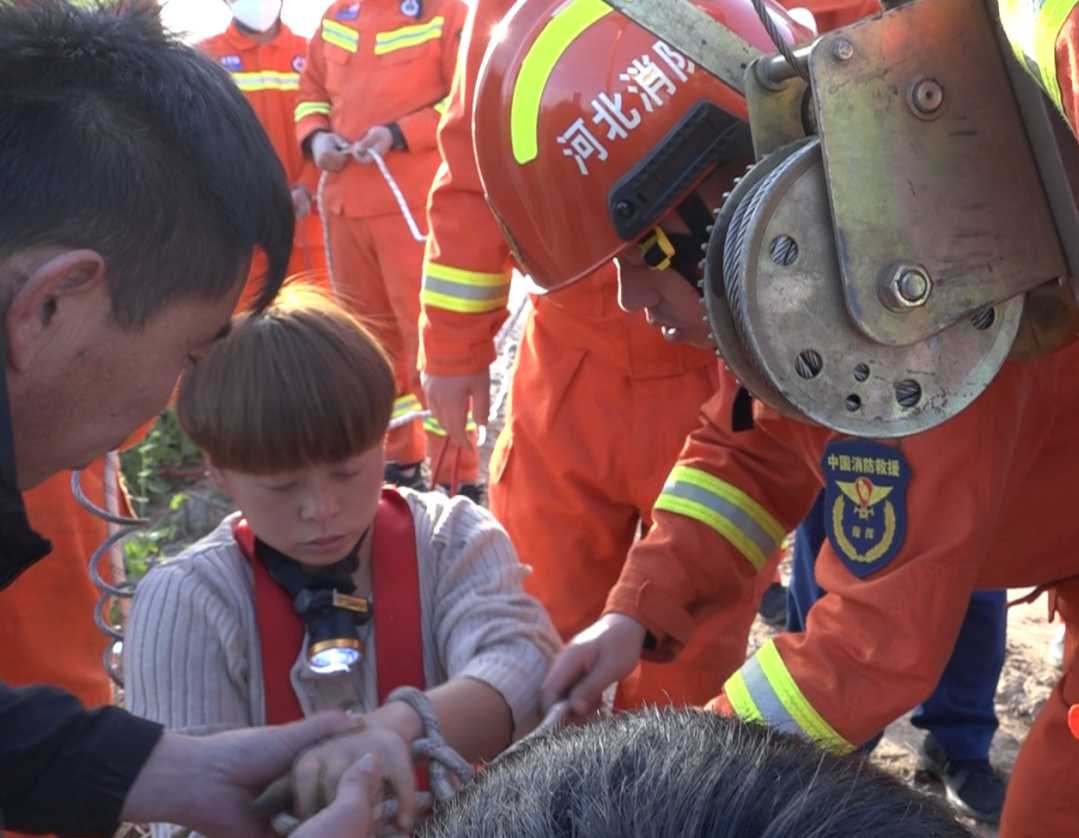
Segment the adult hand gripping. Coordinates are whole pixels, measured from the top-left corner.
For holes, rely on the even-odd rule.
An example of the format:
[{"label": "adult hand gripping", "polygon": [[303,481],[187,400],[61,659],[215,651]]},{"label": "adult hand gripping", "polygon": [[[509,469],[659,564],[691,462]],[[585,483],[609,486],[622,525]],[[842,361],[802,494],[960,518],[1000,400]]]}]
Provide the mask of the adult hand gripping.
[{"label": "adult hand gripping", "polygon": [[321,131],[314,136],[311,145],[312,158],[316,166],[323,171],[338,172],[346,165],[351,158],[351,145],[348,140],[336,133],[327,131]]},{"label": "adult hand gripping", "polygon": [[454,444],[463,448],[469,447],[470,443],[466,430],[467,419],[470,406],[477,424],[486,426],[490,411],[490,373],[488,368],[478,372],[457,376],[422,374],[422,383],[429,408]]},{"label": "adult hand gripping", "polygon": [[124,821],[176,823],[210,836],[225,835],[258,838],[273,835],[269,826],[256,815],[253,803],[270,781],[288,771],[301,753],[329,737],[350,732],[356,728],[358,721],[344,712],[322,713],[305,720],[282,726],[246,729],[197,738],[167,731],[151,754],[126,798],[121,814]]},{"label": "adult hand gripping", "polygon": [[604,690],[629,675],[638,663],[646,631],[641,623],[624,614],[608,613],[576,635],[555,659],[542,688],[543,708],[547,710],[560,700],[567,700],[574,715],[581,718],[600,710]]}]

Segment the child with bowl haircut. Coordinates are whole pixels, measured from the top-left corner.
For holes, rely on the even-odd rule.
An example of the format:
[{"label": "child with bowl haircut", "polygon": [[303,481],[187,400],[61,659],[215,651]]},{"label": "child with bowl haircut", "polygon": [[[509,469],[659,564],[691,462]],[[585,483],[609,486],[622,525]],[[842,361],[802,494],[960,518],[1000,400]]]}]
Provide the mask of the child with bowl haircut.
[{"label": "child with bowl haircut", "polygon": [[[265,312],[238,317],[231,330],[186,376],[179,392],[178,413],[185,430],[205,452],[215,481],[240,507],[207,536],[145,577],[134,600],[125,645],[127,700],[131,711],[176,729],[198,733],[283,722],[331,708],[364,712],[359,750],[375,752],[390,776],[411,775],[408,744],[424,734],[421,716],[407,703],[384,700],[398,686],[424,689],[447,742],[470,762],[492,757],[538,722],[539,688],[559,643],[544,609],[521,588],[527,569],[519,564],[508,536],[485,510],[466,499],[383,487],[383,445],[395,394],[393,371],[381,348],[355,317],[312,288],[289,286]],[[340,771],[319,779],[331,799]]]}]

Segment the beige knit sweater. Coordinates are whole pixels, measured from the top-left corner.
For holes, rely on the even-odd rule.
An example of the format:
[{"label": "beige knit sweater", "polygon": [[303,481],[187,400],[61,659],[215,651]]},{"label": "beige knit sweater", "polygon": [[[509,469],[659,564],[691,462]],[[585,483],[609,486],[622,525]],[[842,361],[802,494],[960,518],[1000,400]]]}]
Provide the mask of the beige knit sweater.
[{"label": "beige knit sweater", "polygon": [[[199,734],[266,723],[261,653],[253,600],[253,571],[230,533],[235,514],[184,553],[154,570],[140,583],[130,615],[123,651],[127,707],[133,712],[177,730]],[[542,606],[523,591],[522,581],[528,570],[518,562],[508,536],[485,510],[465,499],[401,490],[413,513],[418,551],[424,671],[429,688],[454,678],[471,677],[486,683],[501,693],[512,712],[516,736],[525,733],[539,721],[539,687],[560,642]],[[291,682],[305,715],[327,709],[356,707],[367,710],[377,707],[376,670],[377,641],[370,623],[359,631],[367,649],[360,666],[350,673],[319,676],[306,665],[307,639],[292,669]]]}]

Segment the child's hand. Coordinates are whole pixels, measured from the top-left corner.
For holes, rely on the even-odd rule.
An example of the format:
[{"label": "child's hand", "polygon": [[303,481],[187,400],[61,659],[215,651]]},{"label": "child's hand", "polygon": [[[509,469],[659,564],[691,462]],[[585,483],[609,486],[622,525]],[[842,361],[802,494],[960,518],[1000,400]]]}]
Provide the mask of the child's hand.
[{"label": "child's hand", "polygon": [[373,753],[368,753],[348,768],[341,777],[333,803],[313,818],[305,822],[292,834],[292,838],[360,838],[374,833],[374,813],[381,794],[381,773],[378,761]]},{"label": "child's hand", "polygon": [[331,172],[338,172],[344,167],[350,158],[349,143],[343,136],[332,132],[324,131],[315,135],[311,143],[311,152],[315,165],[320,169]]},{"label": "child's hand", "polygon": [[316,745],[304,753],[295,763],[292,773],[292,784],[294,795],[294,814],[302,821],[312,818],[336,800],[342,777],[364,756],[371,754],[382,768],[382,774],[394,791],[398,802],[396,822],[401,831],[410,833],[416,814],[416,793],[413,763],[409,745],[398,733],[387,729],[369,729],[361,732],[337,737]]}]

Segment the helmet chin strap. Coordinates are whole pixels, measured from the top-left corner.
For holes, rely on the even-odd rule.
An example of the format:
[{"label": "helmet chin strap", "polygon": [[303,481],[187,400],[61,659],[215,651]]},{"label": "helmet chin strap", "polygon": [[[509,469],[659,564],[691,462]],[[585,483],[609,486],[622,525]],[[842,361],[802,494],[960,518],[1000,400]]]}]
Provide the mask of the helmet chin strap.
[{"label": "helmet chin strap", "polygon": [[675,211],[688,229],[689,233],[667,233],[658,225],[638,243],[647,265],[653,270],[673,270],[689,282],[698,293],[702,293],[699,284],[702,277],[701,263],[709,238],[713,217],[706,205],[697,193],[693,192],[676,207]]}]

